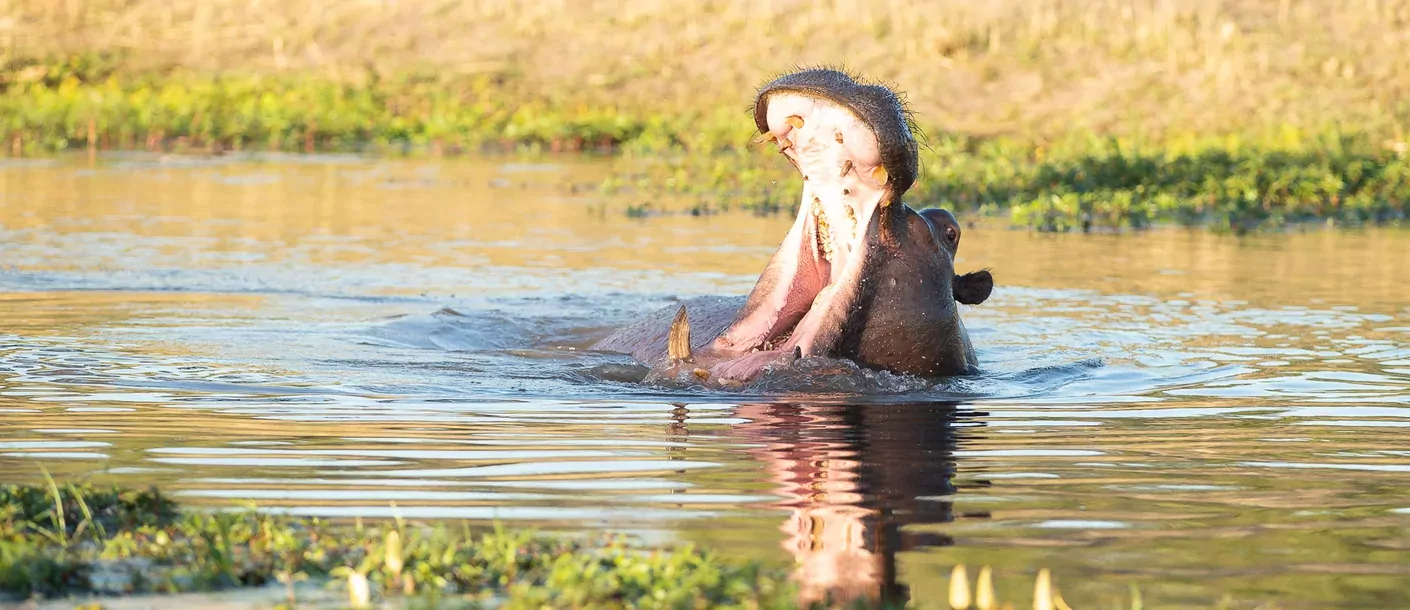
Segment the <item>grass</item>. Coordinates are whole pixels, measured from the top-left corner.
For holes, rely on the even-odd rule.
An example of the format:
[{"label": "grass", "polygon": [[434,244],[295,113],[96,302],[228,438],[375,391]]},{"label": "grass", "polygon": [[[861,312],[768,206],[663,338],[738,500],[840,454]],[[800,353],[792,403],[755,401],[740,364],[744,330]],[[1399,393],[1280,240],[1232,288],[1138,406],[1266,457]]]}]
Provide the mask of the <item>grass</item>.
[{"label": "grass", "polygon": [[45,486],[0,486],[0,591],[22,599],[89,594],[171,593],[218,590],[275,583],[291,584],[306,579],[348,588],[354,607],[372,600],[409,597],[433,605],[503,605],[509,608],[553,607],[794,608],[794,591],[783,571],[723,559],[709,552],[689,547],[666,550],[642,548],[619,536],[588,539],[543,536],[528,530],[475,532],[466,526],[423,526],[404,522],[336,524],[314,519],[283,518],[254,511],[186,512],[159,492],[77,485],[58,486],[50,478]]},{"label": "grass", "polygon": [[1334,122],[1350,129],[1405,135],[1410,82],[1409,0],[997,0],[990,2],[900,0],[760,3],[747,0],[583,2],[555,0],[416,0],[327,3],[320,0],[211,0],[193,4],[154,0],[9,0],[0,14],[0,51],[13,57],[97,53],[121,54],[138,71],[165,71],[174,67],[210,74],[309,76],[355,82],[368,74],[418,74],[451,80],[488,78],[518,103],[560,99],[566,105],[678,113],[728,107],[743,112],[748,90],[770,75],[798,64],[844,63],[873,77],[903,84],[923,122],[940,130],[978,135],[1025,132],[1050,137],[1076,129],[1105,135],[1152,136],[1164,133],[1241,133],[1262,125],[1291,125],[1314,132]]},{"label": "grass", "polygon": [[747,105],[753,85],[795,64],[843,63],[876,79],[900,83],[930,140],[912,203],[1006,218],[1016,225],[1054,231],[1187,224],[1238,232],[1316,220],[1340,223],[1403,223],[1406,216],[1410,74],[1410,0],[1196,0],[1027,0],[912,2],[751,3],[738,0],[615,3],[485,0],[350,2],[223,0],[175,5],[155,0],[13,0],[0,9],[0,136],[12,156],[67,149],[424,151],[436,154],[491,151],[609,151],[626,156],[625,170],[602,185],[603,193],[638,192],[630,213],[790,210],[798,189],[785,163],[764,161],[746,146],[752,132]]}]

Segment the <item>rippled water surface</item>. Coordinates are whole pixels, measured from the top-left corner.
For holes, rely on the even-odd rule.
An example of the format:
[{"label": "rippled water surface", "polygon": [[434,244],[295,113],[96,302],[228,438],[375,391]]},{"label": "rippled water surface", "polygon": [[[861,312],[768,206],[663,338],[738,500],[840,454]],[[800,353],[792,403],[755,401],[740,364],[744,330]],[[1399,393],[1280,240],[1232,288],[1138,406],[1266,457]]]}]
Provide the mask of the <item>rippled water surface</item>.
[{"label": "rippled water surface", "polygon": [[993,565],[1005,597],[1026,601],[1036,567],[1051,567],[1070,602],[1107,608],[1136,583],[1149,607],[1189,607],[1392,608],[1410,605],[1410,234],[1390,230],[1323,231],[1239,238],[1172,229],[1132,235],[1050,236],[983,226],[966,231],[958,269],[992,268],[999,285],[989,303],[963,310],[986,371],[981,377],[937,382],[859,374],[823,393],[779,395],[775,386],[733,394],[649,387],[618,380],[625,357],[585,350],[612,329],[684,295],[747,293],[790,219],[747,215],[627,217],[621,210],[641,196],[604,201],[582,186],[601,179],[602,163],[556,159],[545,163],[396,161],[344,157],[194,158],[133,155],[86,161],[10,161],[0,167],[0,480],[37,482],[40,464],[58,474],[166,488],[190,504],[229,505],[248,500],[288,513],[498,520],[561,530],[610,528],[638,533],[653,542],[701,541],[723,552],[794,565],[810,590],[908,591],[918,607],[939,608],[952,564]]}]

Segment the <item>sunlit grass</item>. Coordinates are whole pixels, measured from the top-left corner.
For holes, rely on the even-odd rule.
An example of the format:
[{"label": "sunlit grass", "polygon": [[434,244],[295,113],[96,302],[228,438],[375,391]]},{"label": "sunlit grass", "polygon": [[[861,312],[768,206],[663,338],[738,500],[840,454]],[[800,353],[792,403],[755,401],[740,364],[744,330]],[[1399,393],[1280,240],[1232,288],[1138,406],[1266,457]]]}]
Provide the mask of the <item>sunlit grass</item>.
[{"label": "sunlit grass", "polygon": [[1334,124],[1405,140],[1410,83],[1410,0],[998,0],[767,2],[744,0],[628,0],[624,2],[543,0],[361,0],[335,3],[318,0],[213,0],[175,3],[158,0],[10,0],[0,15],[0,52],[16,56],[123,52],[134,67],[161,70],[176,66],[208,73],[317,75],[341,81],[360,82],[370,73],[489,78],[520,103],[546,100],[677,113],[728,106],[742,112],[752,85],[795,64],[845,63],[866,75],[902,85],[926,125],[971,134],[1022,133],[1053,136],[1075,129],[1109,135],[1152,137],[1188,132],[1233,134],[1257,125],[1289,124],[1313,132]]}]

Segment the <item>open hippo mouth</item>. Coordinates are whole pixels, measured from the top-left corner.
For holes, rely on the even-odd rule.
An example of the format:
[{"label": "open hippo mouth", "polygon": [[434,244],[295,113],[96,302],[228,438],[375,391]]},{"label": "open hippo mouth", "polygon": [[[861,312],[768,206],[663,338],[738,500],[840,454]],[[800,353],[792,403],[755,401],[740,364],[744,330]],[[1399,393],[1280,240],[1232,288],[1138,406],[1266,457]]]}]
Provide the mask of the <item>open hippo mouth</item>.
[{"label": "open hippo mouth", "polygon": [[893,92],[883,86],[859,84],[843,72],[819,69],[789,74],[762,87],[755,100],[755,122],[761,134],[755,141],[772,143],[799,170],[804,184],[797,220],[750,296],[738,320],[712,346],[719,352],[792,351],[801,356],[826,351],[819,343],[824,326],[854,294],[838,287],[863,282],[869,238],[875,239],[883,228],[881,212],[913,185],[917,171],[917,146],[902,105]]},{"label": "open hippo mouth", "polygon": [[[664,377],[679,379],[687,372],[702,381],[726,383],[750,380],[769,365],[808,356],[848,358],[864,366],[924,376],[941,376],[972,372],[977,364],[955,302],[977,304],[987,298],[993,282],[987,270],[956,277],[953,266],[961,229],[949,212],[933,208],[916,212],[899,201],[916,180],[919,150],[901,100],[887,87],[860,83],[839,70],[811,69],[783,76],[763,86],[755,98],[756,143],[771,143],[799,170],[803,186],[798,216],[743,305],[724,300],[688,302],[677,311],[667,331],[655,316],[620,331],[594,347],[631,353]],[[691,326],[703,335],[692,340]]]}]

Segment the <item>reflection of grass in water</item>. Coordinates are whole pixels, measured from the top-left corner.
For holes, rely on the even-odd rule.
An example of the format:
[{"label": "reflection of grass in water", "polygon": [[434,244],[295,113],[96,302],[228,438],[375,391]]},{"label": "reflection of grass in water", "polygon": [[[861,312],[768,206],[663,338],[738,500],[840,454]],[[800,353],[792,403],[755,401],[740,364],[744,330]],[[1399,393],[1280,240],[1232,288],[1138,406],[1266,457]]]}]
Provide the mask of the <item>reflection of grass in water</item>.
[{"label": "reflection of grass in water", "polygon": [[289,519],[249,512],[182,512],[159,492],[53,484],[46,486],[0,486],[0,590],[21,597],[90,593],[183,592],[285,583],[293,597],[295,581],[341,579],[348,582],[353,605],[362,605],[370,597],[416,596],[424,601],[457,605],[506,599],[508,607],[573,607],[606,606],[791,608],[792,591],[783,574],[752,563],[733,562],[691,547],[664,551],[639,548],[620,538],[579,539],[542,536],[526,530],[475,533],[464,527],[414,527],[402,521],[374,525],[337,525],[314,519]]}]

